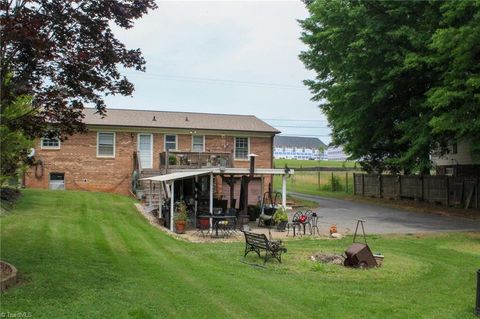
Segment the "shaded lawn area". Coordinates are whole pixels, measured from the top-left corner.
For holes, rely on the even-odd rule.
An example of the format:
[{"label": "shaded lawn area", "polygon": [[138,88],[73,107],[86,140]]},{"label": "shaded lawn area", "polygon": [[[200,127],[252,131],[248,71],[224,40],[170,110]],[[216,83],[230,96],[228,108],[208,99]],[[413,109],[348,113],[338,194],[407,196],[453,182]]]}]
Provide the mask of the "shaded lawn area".
[{"label": "shaded lawn area", "polygon": [[[339,318],[474,318],[475,273],[480,259],[480,234],[449,234],[432,236],[378,236],[368,238],[373,250],[382,252],[386,257],[384,267],[368,271],[345,269],[339,266],[314,264],[307,258],[314,252],[342,252],[350,242],[351,238],[338,241],[305,239],[286,242],[289,252],[284,255],[284,263],[268,262],[266,269],[242,263],[243,243],[194,244],[174,239],[148,224],[134,209],[132,199],[118,195],[82,192],[53,192],[27,189],[14,210],[1,218],[1,258],[15,265],[21,273],[23,283],[1,295],[1,312],[31,312],[33,318],[91,317],[120,318],[149,318],[168,317],[191,318],[310,318],[318,317]],[[250,263],[263,263],[253,254],[246,259]]]}]

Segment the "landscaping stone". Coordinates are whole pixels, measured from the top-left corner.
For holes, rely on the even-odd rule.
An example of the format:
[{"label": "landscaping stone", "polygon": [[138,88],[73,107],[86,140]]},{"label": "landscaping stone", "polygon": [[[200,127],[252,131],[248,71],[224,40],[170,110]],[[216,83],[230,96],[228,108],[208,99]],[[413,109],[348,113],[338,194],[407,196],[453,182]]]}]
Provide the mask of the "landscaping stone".
[{"label": "landscaping stone", "polygon": [[15,285],[17,282],[17,269],[12,265],[4,261],[0,261],[0,292],[4,291],[8,288]]}]

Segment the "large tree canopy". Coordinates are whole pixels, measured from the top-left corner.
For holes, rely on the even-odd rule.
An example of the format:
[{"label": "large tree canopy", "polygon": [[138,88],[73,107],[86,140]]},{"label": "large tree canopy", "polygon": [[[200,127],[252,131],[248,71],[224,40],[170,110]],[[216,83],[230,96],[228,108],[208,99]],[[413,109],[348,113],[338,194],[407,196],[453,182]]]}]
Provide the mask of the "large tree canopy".
[{"label": "large tree canopy", "polygon": [[353,158],[361,160],[367,170],[418,171],[427,172],[430,167],[430,155],[433,150],[447,151],[446,144],[451,139],[469,137],[473,144],[478,144],[480,136],[480,56],[479,1],[448,2],[426,1],[407,2],[399,1],[318,0],[307,4],[311,16],[300,22],[303,29],[302,39],[309,49],[299,55],[306,66],[317,73],[316,79],[305,81],[328,118],[333,132],[333,144],[343,145]]},{"label": "large tree canopy", "polygon": [[[88,1],[74,0],[0,0],[1,23],[0,38],[1,112],[20,96],[28,95],[33,97],[33,111],[30,116],[23,116],[8,123],[11,129],[20,130],[33,137],[45,134],[47,127],[55,130],[54,135],[69,134],[83,129],[81,121],[81,111],[85,105],[94,105],[100,113],[105,111],[104,95],[111,94],[130,95],[133,91],[133,85],[119,73],[118,66],[143,70],[145,62],[139,49],[127,49],[114,35],[112,31],[113,24],[125,29],[132,28],[134,20],[143,16],[148,10],[156,7],[154,0],[92,0]],[[7,76],[12,78],[5,82]]]}]

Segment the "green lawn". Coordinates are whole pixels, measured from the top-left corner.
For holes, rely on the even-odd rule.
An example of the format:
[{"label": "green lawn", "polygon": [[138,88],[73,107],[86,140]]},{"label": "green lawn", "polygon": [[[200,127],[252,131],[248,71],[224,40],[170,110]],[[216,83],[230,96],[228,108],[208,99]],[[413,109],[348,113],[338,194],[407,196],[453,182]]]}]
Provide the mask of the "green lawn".
[{"label": "green lawn", "polygon": [[[299,171],[294,171],[296,172],[287,179],[287,192],[296,192],[306,194],[328,197],[342,198],[351,197],[353,194],[353,172],[333,172],[323,171],[319,172]],[[273,184],[274,189],[280,191],[282,186],[282,178],[276,177]],[[333,183],[332,180],[332,174],[333,176]]]},{"label": "green lawn", "polygon": [[[174,239],[148,224],[134,209],[132,199],[117,195],[81,192],[57,192],[26,190],[15,210],[1,217],[1,258],[16,265],[21,274],[22,284],[1,295],[1,313],[31,312],[33,318],[269,318],[474,318],[475,273],[480,259],[480,234],[451,234],[423,236],[371,236],[368,241],[374,251],[381,251],[386,257],[384,267],[367,271],[348,269],[339,266],[315,264],[307,258],[314,252],[342,252],[352,239],[348,238],[339,241],[306,239],[287,242],[288,251],[281,265],[272,261],[268,263],[266,269],[242,263],[243,243],[194,244]],[[260,262],[253,254],[247,258],[248,263]]]},{"label": "green lawn", "polygon": [[[277,168],[284,168],[286,163],[290,168],[311,167],[355,167],[355,161],[330,161],[320,160],[316,161],[312,160],[303,160],[281,159],[274,159],[274,166]],[[356,164],[356,167],[360,168],[359,164]]]}]

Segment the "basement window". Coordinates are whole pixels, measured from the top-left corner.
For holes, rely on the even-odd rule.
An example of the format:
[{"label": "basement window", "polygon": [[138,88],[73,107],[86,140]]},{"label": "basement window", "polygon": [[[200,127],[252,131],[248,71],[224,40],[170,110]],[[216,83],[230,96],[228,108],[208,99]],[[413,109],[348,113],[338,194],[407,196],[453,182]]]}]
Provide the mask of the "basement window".
[{"label": "basement window", "polygon": [[64,190],[65,188],[65,177],[64,173],[50,173],[49,176],[49,188],[53,190]]}]

